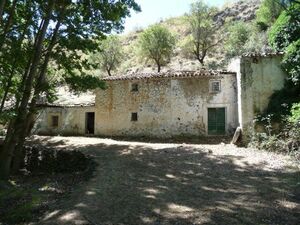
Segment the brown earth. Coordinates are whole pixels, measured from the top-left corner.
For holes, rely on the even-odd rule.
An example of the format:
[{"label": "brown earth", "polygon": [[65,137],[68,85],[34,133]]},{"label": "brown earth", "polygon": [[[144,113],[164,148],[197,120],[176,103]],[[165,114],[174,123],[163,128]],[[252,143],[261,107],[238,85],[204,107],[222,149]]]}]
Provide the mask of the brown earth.
[{"label": "brown earth", "polygon": [[126,224],[130,225],[139,224],[243,224],[299,224],[300,218],[300,175],[299,170],[289,157],[268,152],[236,147],[228,144],[211,145],[181,144],[163,144],[116,141],[109,139],[74,137],[35,137],[36,141],[48,146],[72,150],[76,149],[92,156],[98,164],[93,177],[86,183],[77,185],[67,198],[63,198],[44,215],[37,224]]}]

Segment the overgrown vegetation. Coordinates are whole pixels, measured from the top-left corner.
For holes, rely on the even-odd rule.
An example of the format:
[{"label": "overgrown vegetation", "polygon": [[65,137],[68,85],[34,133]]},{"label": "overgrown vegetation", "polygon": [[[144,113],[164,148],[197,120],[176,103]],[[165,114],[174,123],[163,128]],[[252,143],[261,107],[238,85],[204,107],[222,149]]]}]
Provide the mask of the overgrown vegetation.
[{"label": "overgrown vegetation", "polygon": [[[269,35],[269,41],[274,50],[284,52],[284,56],[282,62],[282,68],[288,73],[288,78],[285,85],[283,89],[279,91],[274,93],[271,97],[269,105],[266,113],[272,113],[278,115],[279,113],[284,115],[289,114],[293,103],[300,103],[300,35],[300,3],[295,2],[288,7],[285,11],[283,11],[274,24],[271,28]],[[282,119],[278,117],[280,116],[275,116],[276,119]]]},{"label": "overgrown vegetation", "polygon": [[292,107],[290,116],[282,116],[281,124],[277,124],[273,122],[273,115],[271,114],[257,118],[256,123],[263,127],[264,132],[252,132],[250,146],[255,147],[261,149],[293,155],[300,163],[300,103],[295,103]]},{"label": "overgrown vegetation", "polygon": [[[286,9],[280,13],[280,15],[273,25],[268,22],[268,26],[272,25],[269,34],[269,42],[275,51],[285,52],[282,61],[282,68],[287,72],[288,76],[283,89],[276,92],[272,95],[266,112],[258,118],[258,123],[263,125],[265,132],[263,133],[253,133],[251,144],[252,145],[259,148],[294,154],[300,161],[300,81],[300,13],[300,3],[296,1],[290,1],[286,2],[277,2],[281,7]],[[276,123],[278,128],[273,127]],[[272,6],[269,11],[272,9],[273,5]],[[268,2],[267,0],[263,2]]]}]

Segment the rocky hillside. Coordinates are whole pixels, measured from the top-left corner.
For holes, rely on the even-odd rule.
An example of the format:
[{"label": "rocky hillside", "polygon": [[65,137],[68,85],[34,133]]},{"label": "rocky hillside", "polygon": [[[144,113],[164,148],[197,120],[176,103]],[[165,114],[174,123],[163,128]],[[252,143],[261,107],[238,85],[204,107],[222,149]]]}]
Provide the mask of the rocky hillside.
[{"label": "rocky hillside", "polygon": [[[165,26],[177,36],[177,46],[175,50],[174,55],[171,59],[169,64],[163,67],[163,70],[192,70],[200,68],[201,66],[198,61],[184,56],[181,50],[181,41],[190,33],[186,19],[187,15],[167,19],[159,22],[161,25]],[[143,30],[137,30],[125,35],[121,36],[121,38],[126,57],[124,62],[116,73],[118,74],[122,74],[130,72],[147,72],[156,71],[156,67],[150,62],[146,62],[140,59],[137,55],[136,49],[138,37]],[[251,22],[255,17],[255,13],[259,6],[261,0],[241,0],[231,4],[224,5],[215,16],[215,21],[221,30],[224,25],[225,21],[237,21],[241,20],[247,22]],[[225,67],[224,52],[222,49],[222,44],[215,49],[215,52],[206,59],[206,66],[212,69]]]}]

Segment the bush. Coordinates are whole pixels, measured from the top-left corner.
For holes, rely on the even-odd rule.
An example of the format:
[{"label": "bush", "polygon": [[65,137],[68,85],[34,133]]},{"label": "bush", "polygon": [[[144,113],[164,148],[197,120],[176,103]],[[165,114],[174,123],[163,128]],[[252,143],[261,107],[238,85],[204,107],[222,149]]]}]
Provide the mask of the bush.
[{"label": "bush", "polygon": [[266,28],[272,24],[277,18],[280,14],[283,9],[283,8],[280,4],[280,0],[263,0],[259,8],[256,12],[256,21],[262,28]]},{"label": "bush", "polygon": [[287,47],[293,42],[299,40],[300,34],[300,14],[299,12],[300,8],[300,4],[294,4],[289,7],[288,10],[282,12],[279,17],[271,28],[271,29],[269,33],[269,42],[272,47],[277,51],[284,51],[286,47]]},{"label": "bush", "polygon": [[288,118],[289,122],[294,123],[300,123],[300,103],[296,103],[294,104],[293,105],[291,111],[291,116]]},{"label": "bush", "polygon": [[296,41],[291,43],[285,50],[286,52],[283,59],[282,64],[283,68],[286,70],[289,75],[290,79],[292,80],[295,85],[298,85],[298,94],[300,91],[300,87],[299,89],[300,83],[300,39]]},{"label": "bush", "polygon": [[265,132],[257,133],[259,132],[253,132],[249,146],[274,152],[284,153],[293,155],[300,162],[300,103],[298,103],[293,105],[291,112],[291,115],[286,117],[283,125],[283,129],[280,130],[280,132],[276,133],[274,131],[271,120],[272,120],[272,116],[268,115],[267,117],[262,117],[256,120],[256,122],[264,124]]},{"label": "bush", "polygon": [[63,150],[56,150],[49,148],[47,148],[34,146],[32,147],[24,147],[25,155],[25,160],[24,165],[27,170],[33,173],[66,173],[79,172],[87,170],[92,160],[80,152],[75,150],[71,151]]}]

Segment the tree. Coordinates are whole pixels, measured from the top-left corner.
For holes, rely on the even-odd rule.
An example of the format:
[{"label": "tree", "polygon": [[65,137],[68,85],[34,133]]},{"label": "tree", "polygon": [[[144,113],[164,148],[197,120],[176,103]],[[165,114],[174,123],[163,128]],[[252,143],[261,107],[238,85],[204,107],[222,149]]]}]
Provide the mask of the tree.
[{"label": "tree", "polygon": [[116,36],[110,36],[105,39],[101,41],[99,46],[100,50],[92,56],[93,61],[98,61],[100,64],[100,68],[105,71],[106,71],[109,76],[111,76],[111,71],[117,69],[121,62],[123,57],[123,55],[121,43],[118,37]]},{"label": "tree", "polygon": [[225,50],[228,57],[232,57],[242,55],[245,51],[245,45],[248,40],[251,33],[250,25],[246,24],[245,22],[239,21],[240,22],[235,22],[228,27],[228,37],[226,41],[225,42]]},{"label": "tree", "polygon": [[130,14],[130,9],[139,10],[139,6],[132,0],[106,1],[90,0],[87,5],[87,1],[55,0],[42,1],[40,0],[15,0],[4,2],[2,10],[2,2],[1,0],[0,9],[2,14],[0,30],[0,80],[7,83],[4,78],[7,74],[12,74],[12,78],[18,77],[17,88],[18,92],[15,95],[14,116],[11,118],[3,146],[0,152],[0,179],[7,179],[10,173],[12,158],[18,158],[30,126],[32,116],[36,111],[36,105],[39,97],[49,90],[49,81],[48,77],[49,67],[49,63],[54,64],[60,69],[64,71],[64,76],[69,78],[76,76],[75,70],[84,73],[84,69],[90,66],[86,61],[81,59],[81,54],[97,49],[97,45],[93,39],[98,37],[102,37],[113,30],[117,31],[123,29],[123,19]]},{"label": "tree", "polygon": [[170,58],[172,53],[175,46],[175,37],[168,30],[168,29],[159,25],[154,25],[147,29],[140,35],[139,40],[139,48],[141,56],[154,61],[156,63],[158,72],[162,71],[161,70],[161,66],[165,64]]},{"label": "tree", "polygon": [[208,53],[221,42],[222,38],[220,34],[217,38],[217,28],[214,23],[213,18],[217,11],[217,9],[213,7],[210,7],[201,0],[197,2],[192,4],[191,7],[190,15],[188,19],[191,31],[191,44],[193,47],[189,47],[192,51],[193,54],[200,63],[204,66],[204,60]]},{"label": "tree", "polygon": [[284,9],[283,5],[281,4],[281,0],[263,0],[259,8],[256,12],[256,20],[257,24],[261,27],[261,29],[265,30],[273,24],[276,20],[280,14]]},{"label": "tree", "polygon": [[300,3],[293,3],[284,11],[281,14],[272,27],[269,33],[269,40],[270,44],[274,49],[276,51],[281,51],[285,53],[283,60],[283,67],[287,72],[292,80],[296,85],[300,86],[300,35]]},{"label": "tree", "polygon": [[284,88],[276,92],[270,97],[270,101],[268,106],[267,113],[279,114],[279,119],[284,115],[289,114],[291,108],[293,104],[300,102],[300,57],[300,3],[294,0],[280,15],[276,21],[271,28],[269,34],[269,42],[275,51],[280,51],[284,53],[282,61],[282,68],[288,73],[288,78],[285,82]]}]

